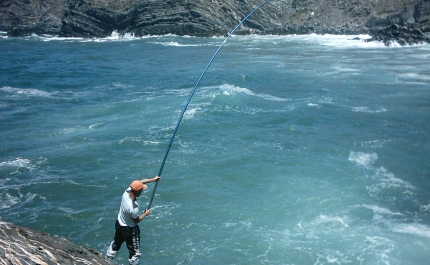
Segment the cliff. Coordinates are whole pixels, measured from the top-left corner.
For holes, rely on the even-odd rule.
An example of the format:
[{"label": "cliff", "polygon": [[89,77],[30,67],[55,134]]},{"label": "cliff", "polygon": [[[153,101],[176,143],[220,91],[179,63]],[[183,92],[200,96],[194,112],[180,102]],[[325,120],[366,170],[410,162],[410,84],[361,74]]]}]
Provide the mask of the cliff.
[{"label": "cliff", "polygon": [[[99,0],[2,0],[0,6],[0,30],[10,35],[18,36],[36,33],[72,37],[109,37],[114,30],[120,33],[132,33],[136,36],[164,34],[170,33],[180,35],[204,36],[225,35],[248,13],[264,0]],[[324,34],[358,34],[362,33],[373,34],[393,24],[412,29],[417,29],[424,33],[430,33],[430,0],[346,0],[342,1],[324,0],[273,0],[253,14],[235,34],[307,34],[311,33]]]},{"label": "cliff", "polygon": [[73,243],[64,238],[55,237],[45,233],[38,232],[32,229],[23,227],[0,220],[0,264],[8,265],[23,264],[56,265],[98,264],[101,265],[113,265],[114,263],[107,259],[100,253],[94,250],[84,247],[74,245]]}]

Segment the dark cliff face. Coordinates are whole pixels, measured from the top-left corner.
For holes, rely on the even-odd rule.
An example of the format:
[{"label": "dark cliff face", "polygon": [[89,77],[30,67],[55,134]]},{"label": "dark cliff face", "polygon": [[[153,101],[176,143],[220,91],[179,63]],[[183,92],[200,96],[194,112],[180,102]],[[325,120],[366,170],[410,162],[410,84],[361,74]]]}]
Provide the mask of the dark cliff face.
[{"label": "dark cliff face", "polygon": [[26,35],[34,33],[37,34],[44,34],[57,35],[60,33],[62,24],[61,19],[66,8],[66,0],[45,0],[41,1],[33,0],[0,0],[0,31],[4,31],[11,35]]},{"label": "dark cliff face", "polygon": [[[225,35],[254,8],[263,2],[262,0],[151,0],[2,0],[0,6],[0,31],[6,31],[9,35],[46,34],[79,37],[109,37],[114,30],[120,33],[133,33],[137,36],[163,34],[170,33],[180,35],[205,36]],[[250,17],[235,34],[303,34],[316,33],[347,34],[374,33],[394,23],[424,32],[430,32],[430,0],[348,0],[344,1],[324,0],[272,0]]]}]

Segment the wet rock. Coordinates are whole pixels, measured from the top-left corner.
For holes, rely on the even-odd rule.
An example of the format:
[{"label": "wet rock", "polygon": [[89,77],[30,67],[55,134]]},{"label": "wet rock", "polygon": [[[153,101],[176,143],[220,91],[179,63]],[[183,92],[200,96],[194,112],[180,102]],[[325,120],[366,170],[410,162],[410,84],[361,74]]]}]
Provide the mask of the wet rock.
[{"label": "wet rock", "polygon": [[366,41],[379,41],[384,42],[385,46],[389,46],[395,43],[397,43],[402,46],[409,45],[428,43],[430,43],[430,38],[424,34],[421,30],[417,29],[409,28],[405,26],[400,26],[396,24],[392,24],[384,29],[372,35],[372,38]]},{"label": "wet rock", "polygon": [[58,265],[92,264],[109,265],[115,264],[107,259],[100,253],[95,250],[85,247],[75,245],[67,239],[57,237],[28,228],[17,225],[0,220],[0,264],[8,265],[23,264]]}]

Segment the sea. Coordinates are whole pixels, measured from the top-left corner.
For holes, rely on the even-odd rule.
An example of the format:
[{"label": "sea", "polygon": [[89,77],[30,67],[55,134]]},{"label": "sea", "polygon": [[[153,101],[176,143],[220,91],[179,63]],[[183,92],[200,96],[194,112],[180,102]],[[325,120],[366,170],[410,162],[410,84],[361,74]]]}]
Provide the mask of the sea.
[{"label": "sea", "polygon": [[[141,264],[345,264],[380,265],[430,264],[430,45],[398,46],[366,41],[368,35],[231,36],[204,73],[204,69],[225,37],[203,38],[171,35],[136,37],[130,34],[99,39],[63,38],[48,36],[6,37],[4,33],[0,42],[0,219],[68,239],[74,243],[105,253],[114,235],[114,226],[123,192],[134,179],[153,178],[161,170],[161,179],[157,184],[151,183],[137,201],[143,213],[154,193],[150,215],[141,222]],[[163,167],[161,166],[177,123],[188,100],[189,104],[183,116]],[[128,251],[124,244],[114,261],[118,264],[128,264]]]}]

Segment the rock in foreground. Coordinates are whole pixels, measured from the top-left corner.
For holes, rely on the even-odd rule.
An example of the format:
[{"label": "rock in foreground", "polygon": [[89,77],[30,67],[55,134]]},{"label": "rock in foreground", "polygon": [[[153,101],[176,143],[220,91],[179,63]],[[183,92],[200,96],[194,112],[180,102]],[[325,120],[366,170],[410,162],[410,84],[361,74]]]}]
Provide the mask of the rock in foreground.
[{"label": "rock in foreground", "polygon": [[0,220],[0,264],[10,265],[21,264],[32,264],[49,265],[53,264],[57,265],[80,264],[88,264],[112,265],[114,264],[100,253],[94,250],[84,247],[75,245],[65,238],[60,238],[44,233],[39,232],[32,229],[23,227]]}]

